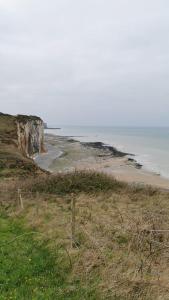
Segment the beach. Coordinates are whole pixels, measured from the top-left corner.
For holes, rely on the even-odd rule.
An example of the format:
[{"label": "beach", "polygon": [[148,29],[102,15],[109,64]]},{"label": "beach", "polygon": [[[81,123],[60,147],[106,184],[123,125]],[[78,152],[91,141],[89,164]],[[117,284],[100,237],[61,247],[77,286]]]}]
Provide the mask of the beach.
[{"label": "beach", "polygon": [[45,141],[46,153],[41,154],[35,157],[35,161],[40,167],[53,173],[63,173],[77,170],[94,170],[99,172],[103,172],[114,176],[117,180],[124,181],[129,183],[133,183],[146,185],[150,185],[164,189],[169,189],[169,179],[165,178],[161,176],[157,173],[148,171],[143,168],[135,159],[133,154],[120,151],[113,147],[105,145],[100,142],[81,142],[72,137],[55,135],[49,134],[45,134]]}]

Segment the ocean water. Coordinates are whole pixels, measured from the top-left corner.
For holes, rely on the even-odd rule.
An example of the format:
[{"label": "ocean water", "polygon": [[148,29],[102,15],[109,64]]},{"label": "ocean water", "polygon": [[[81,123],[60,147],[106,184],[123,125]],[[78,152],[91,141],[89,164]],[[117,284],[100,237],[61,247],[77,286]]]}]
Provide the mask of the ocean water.
[{"label": "ocean water", "polygon": [[164,177],[169,178],[169,128],[152,128],[110,127],[103,127],[71,126],[64,126],[59,130],[54,130],[47,129],[45,133],[50,133],[63,136],[68,136],[73,137],[77,140],[81,141],[90,142],[99,141],[109,145],[115,146],[118,149],[128,153],[134,154],[137,161],[142,164],[144,169],[157,173]]}]

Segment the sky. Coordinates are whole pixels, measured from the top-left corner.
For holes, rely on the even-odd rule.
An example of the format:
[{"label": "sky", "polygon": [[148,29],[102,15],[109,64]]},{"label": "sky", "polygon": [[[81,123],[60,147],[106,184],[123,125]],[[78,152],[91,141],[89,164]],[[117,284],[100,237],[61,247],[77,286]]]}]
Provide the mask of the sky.
[{"label": "sky", "polygon": [[169,0],[47,0],[0,0],[0,112],[15,114],[29,114],[41,116],[48,124],[120,126],[169,126]]}]

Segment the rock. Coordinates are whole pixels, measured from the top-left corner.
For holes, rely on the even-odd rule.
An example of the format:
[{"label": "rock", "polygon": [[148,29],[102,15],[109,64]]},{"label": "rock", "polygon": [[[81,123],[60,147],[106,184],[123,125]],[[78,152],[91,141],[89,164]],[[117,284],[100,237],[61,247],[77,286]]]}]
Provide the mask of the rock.
[{"label": "rock", "polygon": [[128,161],[134,164],[135,168],[140,169],[144,166],[143,165],[139,163],[134,159],[132,158],[128,158]]},{"label": "rock", "polygon": [[19,149],[25,156],[30,157],[37,153],[41,153],[45,152],[44,145],[44,124],[42,120],[38,117],[34,116],[30,116],[18,115],[16,118],[17,129],[18,143],[18,147]]},{"label": "rock", "polygon": [[[108,156],[109,154],[109,156],[118,157],[125,157],[125,156],[130,154],[128,153],[126,153],[118,150],[114,147],[113,146],[105,145],[104,143],[100,142],[82,142],[84,143],[80,143],[85,147],[88,147],[101,150],[104,152],[102,156],[102,154],[99,154],[100,157]],[[130,155],[132,155],[131,153]]]}]

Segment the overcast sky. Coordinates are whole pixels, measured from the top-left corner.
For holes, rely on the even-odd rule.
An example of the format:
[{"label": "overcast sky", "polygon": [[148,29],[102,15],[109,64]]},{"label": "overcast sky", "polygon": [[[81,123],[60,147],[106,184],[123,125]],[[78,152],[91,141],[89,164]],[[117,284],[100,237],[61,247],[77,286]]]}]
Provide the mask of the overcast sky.
[{"label": "overcast sky", "polygon": [[169,126],[169,0],[163,0],[16,0],[0,0],[0,111],[15,114],[19,113],[39,115],[50,124],[92,125],[163,126]]}]

